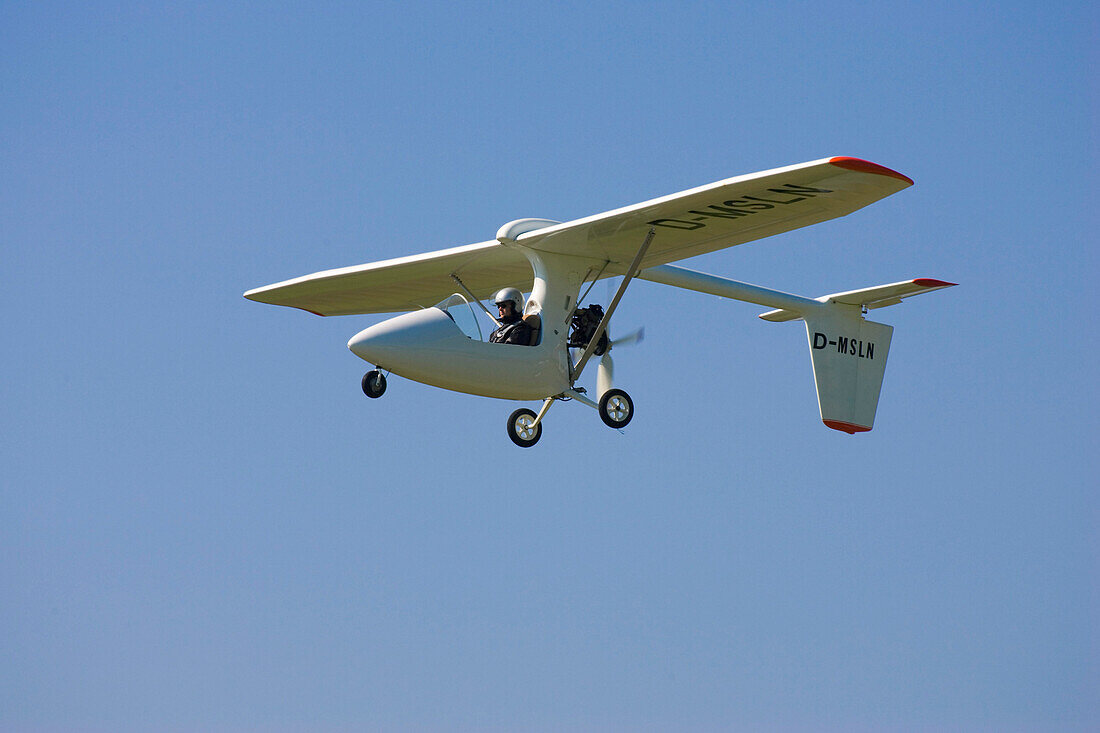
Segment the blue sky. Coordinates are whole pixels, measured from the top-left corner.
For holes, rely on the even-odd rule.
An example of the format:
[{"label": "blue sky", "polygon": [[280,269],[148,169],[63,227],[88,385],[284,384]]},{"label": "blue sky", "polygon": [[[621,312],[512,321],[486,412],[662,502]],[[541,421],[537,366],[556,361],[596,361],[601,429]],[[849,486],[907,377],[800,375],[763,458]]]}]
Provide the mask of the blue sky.
[{"label": "blue sky", "polygon": [[[1095,288],[1098,15],[1094,4],[843,3],[309,4],[5,3],[0,9],[0,300],[6,319],[0,361],[0,726],[7,730],[661,730],[855,729],[1086,730],[1100,717]],[[802,325],[759,322],[760,308],[642,282],[630,286],[615,323],[647,326],[645,343],[617,354],[617,382],[634,396],[636,420],[620,434],[577,405],[555,407],[535,449],[514,449],[503,427],[514,404],[444,392],[394,377],[383,400],[365,400],[347,338],[379,317],[322,318],[243,300],[242,291],[305,273],[491,239],[500,223],[527,216],[569,220],[727,177],[833,155],[861,156],[908,174],[917,185],[849,217],[688,261],[694,268],[810,296],[922,276],[961,284],[875,314],[896,329],[874,432],[850,437],[820,425]]]}]

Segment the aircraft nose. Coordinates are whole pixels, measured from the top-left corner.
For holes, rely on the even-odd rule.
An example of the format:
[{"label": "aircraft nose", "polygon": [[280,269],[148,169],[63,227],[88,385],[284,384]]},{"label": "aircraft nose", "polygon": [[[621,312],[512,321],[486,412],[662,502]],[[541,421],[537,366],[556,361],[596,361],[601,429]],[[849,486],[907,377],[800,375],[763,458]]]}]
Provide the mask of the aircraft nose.
[{"label": "aircraft nose", "polygon": [[447,314],[435,307],[407,313],[373,325],[361,331],[348,341],[348,349],[365,361],[395,370],[398,364],[422,360],[425,353],[431,353],[450,344],[468,341]]},{"label": "aircraft nose", "polygon": [[380,337],[372,327],[362,330],[350,339],[347,345],[349,349],[357,356],[367,361],[372,361],[372,355],[377,351],[379,346],[385,341],[385,337]]},{"label": "aircraft nose", "polygon": [[439,337],[435,332],[440,318],[447,323],[452,323],[445,314],[434,309],[426,309],[401,315],[373,325],[357,333],[348,343],[348,348],[355,354],[364,360],[376,364],[389,360],[406,356],[425,342]]}]

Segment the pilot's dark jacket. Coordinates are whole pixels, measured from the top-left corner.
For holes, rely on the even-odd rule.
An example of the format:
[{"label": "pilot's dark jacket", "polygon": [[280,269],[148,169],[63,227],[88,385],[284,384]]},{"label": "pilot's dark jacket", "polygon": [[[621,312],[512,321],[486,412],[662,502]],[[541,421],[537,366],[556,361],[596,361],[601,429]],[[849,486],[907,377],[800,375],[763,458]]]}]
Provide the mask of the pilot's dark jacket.
[{"label": "pilot's dark jacket", "polygon": [[517,314],[513,313],[501,319],[502,325],[490,335],[489,342],[527,346],[531,345],[532,328]]}]

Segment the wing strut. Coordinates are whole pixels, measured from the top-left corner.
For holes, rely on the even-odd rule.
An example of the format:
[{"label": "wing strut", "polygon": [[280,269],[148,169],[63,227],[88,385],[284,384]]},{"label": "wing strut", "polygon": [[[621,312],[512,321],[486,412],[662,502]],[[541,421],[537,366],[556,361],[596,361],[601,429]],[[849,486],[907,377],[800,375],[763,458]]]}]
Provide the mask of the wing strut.
[{"label": "wing strut", "polygon": [[607,329],[608,323],[628,285],[637,273],[641,262],[655,235],[655,227],[650,227],[649,231],[626,273],[614,297],[610,303],[580,359],[571,371],[571,385],[575,383],[580,376],[585,366],[599,344],[601,337]]},{"label": "wing strut", "polygon": [[[587,296],[606,268],[610,264],[610,260],[606,260],[589,285],[589,286],[577,301],[577,307],[579,308],[581,304]],[[588,273],[591,274],[591,268]]]}]

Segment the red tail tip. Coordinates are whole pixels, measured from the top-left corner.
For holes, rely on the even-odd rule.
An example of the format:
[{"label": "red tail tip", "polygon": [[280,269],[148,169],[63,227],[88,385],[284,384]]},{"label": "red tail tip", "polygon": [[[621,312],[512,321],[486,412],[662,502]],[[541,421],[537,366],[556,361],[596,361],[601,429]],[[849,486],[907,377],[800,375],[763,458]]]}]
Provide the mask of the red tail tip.
[{"label": "red tail tip", "polygon": [[854,434],[857,432],[863,432],[870,431],[872,427],[863,426],[836,420],[823,420],[823,422],[827,427],[850,434]]}]

